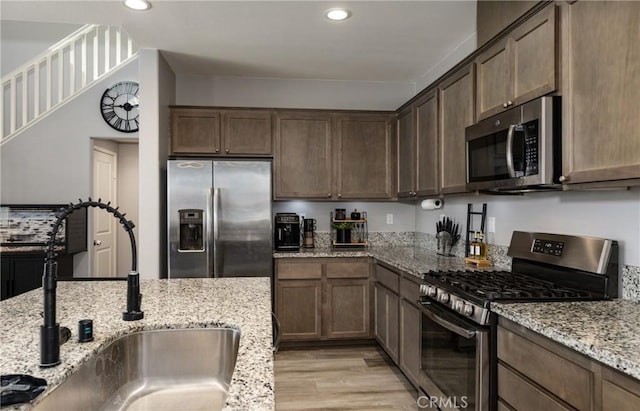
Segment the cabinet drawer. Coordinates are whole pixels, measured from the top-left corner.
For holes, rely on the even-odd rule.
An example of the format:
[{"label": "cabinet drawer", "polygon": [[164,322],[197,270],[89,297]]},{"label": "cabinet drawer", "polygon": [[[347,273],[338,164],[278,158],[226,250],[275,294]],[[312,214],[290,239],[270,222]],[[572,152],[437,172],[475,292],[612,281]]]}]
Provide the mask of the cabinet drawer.
[{"label": "cabinet drawer", "polygon": [[[506,363],[542,387],[578,409],[590,409],[592,398],[584,393],[593,392],[592,375],[591,371],[580,366],[504,328],[499,328],[498,335],[498,356],[499,360]],[[504,382],[499,378],[499,388]]]},{"label": "cabinet drawer", "polygon": [[[565,407],[557,401],[507,368],[502,365],[498,365],[498,396],[515,409],[519,411],[537,411],[541,410],[550,411],[569,411],[570,409]],[[587,408],[578,408],[581,409],[589,409]]]},{"label": "cabinet drawer", "polygon": [[320,279],[322,276],[322,263],[318,262],[282,262],[278,261],[276,273],[278,279]]},{"label": "cabinet drawer", "polygon": [[326,263],[326,274],[327,278],[369,278],[369,261],[358,261],[356,262],[330,262]]},{"label": "cabinet drawer", "polygon": [[410,280],[405,278],[400,278],[400,293],[401,297],[405,299],[411,303],[415,305],[419,299],[420,293],[419,286],[420,285]]},{"label": "cabinet drawer", "polygon": [[376,281],[380,283],[396,293],[398,293],[399,289],[399,274],[395,273],[379,265],[376,265],[376,271],[375,275]]}]

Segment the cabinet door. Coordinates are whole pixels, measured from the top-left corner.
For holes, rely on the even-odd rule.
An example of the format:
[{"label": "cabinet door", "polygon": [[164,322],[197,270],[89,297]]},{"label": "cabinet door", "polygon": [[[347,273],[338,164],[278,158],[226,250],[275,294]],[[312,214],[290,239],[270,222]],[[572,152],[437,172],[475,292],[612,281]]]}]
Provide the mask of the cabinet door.
[{"label": "cabinet door", "polygon": [[14,296],[33,290],[42,286],[42,280],[44,264],[44,260],[43,256],[39,255],[28,258],[15,258],[12,263],[11,271],[13,275],[12,290]]},{"label": "cabinet door", "polygon": [[400,353],[399,366],[405,373],[412,384],[417,387],[420,367],[420,328],[421,314],[419,309],[403,298],[400,302]]},{"label": "cabinet door", "polygon": [[3,300],[12,296],[13,296],[12,285],[13,275],[11,271],[11,259],[3,256],[0,260],[0,300]]},{"label": "cabinet door", "polygon": [[387,290],[376,282],[374,287],[375,301],[375,336],[380,345],[385,349],[387,345],[387,322],[388,324],[387,315],[387,298],[386,296]]},{"label": "cabinet door", "polygon": [[331,165],[332,161],[331,156],[331,118],[330,114],[310,113],[289,113],[283,112],[276,115],[275,179],[275,198],[318,198],[332,199]]},{"label": "cabinet door", "polygon": [[465,128],[474,123],[474,72],[473,65],[468,65],[452,75],[441,84],[439,93],[440,101],[439,143],[440,147],[440,193],[457,193],[466,192],[466,151]]},{"label": "cabinet door", "polygon": [[510,37],[512,41],[510,45],[512,59],[511,66],[512,100],[514,105],[518,105],[556,90],[557,65],[556,6],[552,6],[537,14],[514,30]]},{"label": "cabinet door", "polygon": [[221,116],[219,111],[204,109],[171,109],[171,154],[216,154],[220,153],[221,124]]},{"label": "cabinet door", "polygon": [[566,40],[563,46],[563,88],[563,174],[567,183],[579,183],[640,178],[640,116],[638,112],[640,97],[640,49],[638,42],[640,35],[640,2],[599,2],[579,1],[570,5],[566,5],[562,27],[568,28],[562,35]]},{"label": "cabinet door", "polygon": [[418,196],[433,195],[438,193],[438,95],[437,90],[434,90],[415,102],[416,130],[416,152],[417,156],[416,179],[416,190]]},{"label": "cabinet door", "polygon": [[511,97],[512,91],[510,76],[511,70],[511,59],[509,47],[510,42],[510,38],[504,38],[498,42],[486,51],[479,55],[476,60],[477,72],[477,115],[478,119],[482,119],[498,113],[506,108]]},{"label": "cabinet door", "polygon": [[395,190],[393,182],[395,178],[394,155],[395,138],[392,132],[391,116],[387,113],[380,115],[350,115],[336,117],[336,136],[334,149],[336,180],[337,185],[335,190],[337,198],[348,199],[388,199],[394,196]]},{"label": "cabinet door", "polygon": [[412,197],[415,190],[416,159],[415,135],[413,105],[398,113],[397,121],[398,149],[398,158],[397,165],[398,171],[397,196],[401,198],[406,197]]},{"label": "cabinet door", "polygon": [[640,399],[640,382],[628,376],[608,368],[602,370],[602,411],[628,411],[637,410]]},{"label": "cabinet door", "polygon": [[326,323],[326,338],[370,338],[370,324],[369,309],[370,305],[369,286],[369,279],[334,279],[328,278],[326,286],[326,304],[327,310],[325,315]]},{"label": "cabinet door", "polygon": [[321,299],[322,283],[320,280],[281,280],[277,282],[276,314],[280,322],[281,328],[281,341],[300,340],[319,340],[321,337],[321,329],[322,303]]},{"label": "cabinet door", "polygon": [[272,154],[273,132],[273,117],[271,111],[260,111],[239,110],[235,111],[229,111],[224,113],[224,151],[226,154],[239,155],[268,155]]},{"label": "cabinet door", "polygon": [[399,298],[397,294],[387,291],[386,295],[387,307],[387,347],[389,356],[393,359],[396,364],[398,363],[399,355]]}]

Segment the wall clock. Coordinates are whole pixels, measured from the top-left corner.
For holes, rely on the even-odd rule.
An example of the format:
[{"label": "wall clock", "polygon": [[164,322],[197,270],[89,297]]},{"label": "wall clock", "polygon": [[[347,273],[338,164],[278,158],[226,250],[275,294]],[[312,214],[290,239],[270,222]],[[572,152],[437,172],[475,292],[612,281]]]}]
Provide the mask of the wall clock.
[{"label": "wall clock", "polygon": [[113,128],[121,132],[130,133],[135,132],[139,130],[139,101],[138,96],[139,86],[137,82],[129,81],[122,81],[111,86],[103,93],[100,104],[102,116],[107,123]]}]

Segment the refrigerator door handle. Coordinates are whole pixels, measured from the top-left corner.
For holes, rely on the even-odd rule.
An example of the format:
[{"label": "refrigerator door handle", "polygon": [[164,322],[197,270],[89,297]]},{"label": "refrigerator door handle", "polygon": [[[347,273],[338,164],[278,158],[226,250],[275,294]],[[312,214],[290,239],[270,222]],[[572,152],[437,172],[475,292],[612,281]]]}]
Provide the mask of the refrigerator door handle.
[{"label": "refrigerator door handle", "polygon": [[205,232],[207,255],[207,270],[206,277],[213,277],[214,249],[215,245],[213,235],[214,237],[214,231],[212,228],[213,221],[215,217],[213,206],[213,201],[214,192],[213,188],[209,188],[207,192],[206,211],[206,222],[204,228]]},{"label": "refrigerator door handle", "polygon": [[221,209],[220,198],[220,188],[214,188],[213,191],[213,258],[213,277],[219,277],[221,274],[220,270],[221,264],[221,256],[218,255],[219,247],[219,221]]}]

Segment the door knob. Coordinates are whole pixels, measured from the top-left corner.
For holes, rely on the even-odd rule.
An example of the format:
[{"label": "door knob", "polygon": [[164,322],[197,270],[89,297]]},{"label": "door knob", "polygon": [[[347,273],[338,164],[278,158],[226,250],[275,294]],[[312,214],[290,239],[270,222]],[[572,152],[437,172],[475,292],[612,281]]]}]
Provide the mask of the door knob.
[{"label": "door knob", "polygon": [[94,240],[93,244],[96,246],[100,246],[102,243],[102,241],[100,240]]}]

